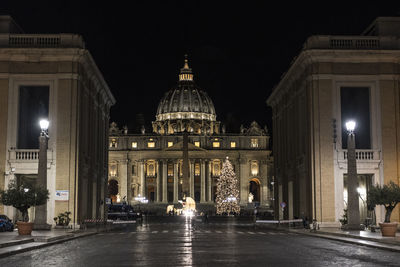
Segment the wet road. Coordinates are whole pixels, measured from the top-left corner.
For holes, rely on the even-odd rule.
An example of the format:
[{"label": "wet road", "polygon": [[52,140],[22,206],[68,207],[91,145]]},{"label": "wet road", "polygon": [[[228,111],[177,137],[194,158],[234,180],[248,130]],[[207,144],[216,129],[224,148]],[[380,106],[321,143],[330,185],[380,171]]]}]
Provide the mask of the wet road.
[{"label": "wet road", "polygon": [[276,232],[271,230],[263,230],[225,225],[193,225],[188,220],[187,223],[173,223],[167,224],[159,223],[145,224],[74,240],[48,247],[0,259],[0,266],[144,266],[400,266],[400,253],[392,252],[291,233]]}]

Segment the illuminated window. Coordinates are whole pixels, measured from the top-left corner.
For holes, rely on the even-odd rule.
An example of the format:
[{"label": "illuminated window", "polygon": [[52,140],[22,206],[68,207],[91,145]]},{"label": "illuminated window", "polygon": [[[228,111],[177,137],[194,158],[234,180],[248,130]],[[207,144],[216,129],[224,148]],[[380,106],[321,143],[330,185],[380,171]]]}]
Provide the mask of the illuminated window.
[{"label": "illuminated window", "polygon": [[155,143],[153,140],[152,142],[148,142],[147,144],[148,148],[154,148],[155,147]]},{"label": "illuminated window", "polygon": [[235,148],[236,146],[236,142],[231,142],[230,144],[231,148]]},{"label": "illuminated window", "polygon": [[258,175],[259,171],[259,166],[257,161],[252,161],[251,164],[251,174],[254,176]]},{"label": "illuminated window", "polygon": [[215,178],[216,177],[220,175],[221,168],[221,164],[219,160],[215,160],[214,162],[213,160],[212,167],[212,174]]},{"label": "illuminated window", "polygon": [[199,176],[200,174],[200,165],[201,164],[197,163],[195,165],[195,176]]},{"label": "illuminated window", "polygon": [[112,140],[111,138],[110,147],[111,148],[116,148],[117,146],[117,141],[114,137]]},{"label": "illuminated window", "polygon": [[174,176],[174,168],[173,164],[168,164],[168,174],[167,175],[171,177]]},{"label": "illuminated window", "polygon": [[153,161],[148,161],[147,166],[147,176],[149,177],[153,177],[157,176],[155,174],[155,162]]},{"label": "illuminated window", "polygon": [[257,148],[259,146],[258,141],[258,139],[251,139],[251,147],[253,148]]},{"label": "illuminated window", "polygon": [[109,175],[113,177],[117,176],[117,165],[115,164],[111,164],[109,167]]},{"label": "illuminated window", "polygon": [[195,141],[194,144],[196,147],[200,147],[200,142],[199,141]]},{"label": "illuminated window", "polygon": [[219,148],[220,146],[220,142],[213,142],[213,147],[215,148]]},{"label": "illuminated window", "polygon": [[169,147],[173,146],[173,142],[168,142],[168,147]]},{"label": "illuminated window", "polygon": [[137,142],[132,142],[132,148],[137,148]]}]

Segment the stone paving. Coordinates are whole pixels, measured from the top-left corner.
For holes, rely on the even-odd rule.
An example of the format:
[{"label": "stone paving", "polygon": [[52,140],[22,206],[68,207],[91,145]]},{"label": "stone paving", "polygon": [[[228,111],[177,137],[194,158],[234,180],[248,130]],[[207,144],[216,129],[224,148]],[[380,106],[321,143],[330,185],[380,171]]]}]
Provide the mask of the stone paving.
[{"label": "stone paving", "polygon": [[26,252],[0,259],[0,266],[400,266],[400,253],[382,250],[324,239],[297,233],[227,225],[216,225],[194,224],[190,222],[179,224],[145,224],[129,227],[125,227],[115,231],[99,233],[89,237],[71,240],[63,243]]},{"label": "stone paving", "polygon": [[[49,246],[57,246],[62,242],[66,242],[66,247],[70,247],[72,240],[79,237],[97,234],[91,238],[98,250],[102,249],[96,245],[99,240],[108,246],[106,241],[110,239],[111,244],[115,238],[122,240],[125,245],[134,249],[133,244],[140,245],[139,241],[160,240],[165,243],[171,241],[173,245],[180,242],[183,237],[187,241],[198,241],[202,239],[213,240],[218,243],[222,240],[229,243],[233,240],[244,240],[235,246],[233,250],[245,257],[246,255],[238,251],[247,251],[251,253],[246,246],[253,247],[252,243],[245,245],[247,241],[252,240],[262,246],[276,247],[284,239],[291,240],[288,245],[297,250],[294,245],[304,246],[304,239],[313,238],[312,243],[324,243],[326,247],[313,248],[319,250],[330,249],[331,244],[335,248],[339,243],[343,247],[349,247],[349,243],[353,244],[352,249],[367,250],[372,249],[368,247],[390,250],[386,252],[378,250],[374,254],[398,252],[398,254],[388,254],[388,258],[395,259],[395,262],[388,261],[386,266],[400,266],[400,238],[399,233],[396,238],[382,237],[380,232],[360,231],[343,231],[339,229],[321,229],[315,232],[304,229],[266,228],[259,225],[252,225],[245,223],[212,223],[204,224],[197,218],[191,219],[180,219],[169,223],[162,220],[153,220],[149,223],[145,222],[132,225],[128,227],[121,225],[118,230],[109,232],[99,232],[95,229],[84,231],[78,231],[55,229],[51,231],[34,231],[31,236],[18,236],[17,231],[0,233],[0,258],[19,253],[25,254],[32,250],[43,251]],[[147,260],[138,262],[143,263],[153,262],[144,254]],[[158,244],[151,242],[150,247],[158,248]],[[201,260],[196,260],[194,265],[205,262]],[[83,240],[76,243],[88,243]],[[286,251],[287,247],[283,246],[282,249]],[[322,238],[331,240],[317,240]],[[276,244],[270,242],[275,239]],[[190,249],[196,251],[195,246]],[[223,265],[231,262],[227,260]],[[33,266],[31,262],[26,265]],[[37,255],[35,251],[31,255]],[[99,253],[94,250],[93,254]],[[241,260],[237,260],[236,263],[241,262]],[[119,244],[115,244],[117,249]],[[285,264],[289,262],[284,260]],[[362,246],[354,246],[354,244]],[[68,249],[65,253],[69,253]]]}]

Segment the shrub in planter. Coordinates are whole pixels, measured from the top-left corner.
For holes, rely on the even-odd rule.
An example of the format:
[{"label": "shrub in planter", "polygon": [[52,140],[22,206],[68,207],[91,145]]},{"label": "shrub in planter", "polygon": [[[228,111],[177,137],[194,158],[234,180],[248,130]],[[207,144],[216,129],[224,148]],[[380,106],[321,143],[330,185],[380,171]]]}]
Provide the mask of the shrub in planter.
[{"label": "shrub in planter", "polygon": [[[392,212],[396,206],[400,201],[400,186],[391,181],[389,184],[381,186],[380,185],[372,186],[368,193],[368,204],[372,206],[380,205],[384,206],[386,211],[385,215],[385,219],[384,223],[380,223],[381,228],[383,236],[394,236],[397,229],[397,223],[390,223],[390,220]],[[391,233],[385,234],[386,227],[391,227]]]},{"label": "shrub in planter", "polygon": [[[7,206],[12,206],[17,209],[22,213],[22,222],[27,223],[29,222],[28,209],[33,206],[38,206],[42,205],[46,203],[49,197],[49,191],[45,188],[31,184],[32,183],[22,182],[19,184],[14,180],[9,183],[7,190],[0,190],[0,203]],[[33,227],[33,222],[29,225]]]},{"label": "shrub in planter", "polygon": [[68,211],[67,211],[63,213],[60,213],[58,216],[53,218],[57,226],[67,227],[69,224],[71,220],[72,219],[68,216],[72,213]]}]

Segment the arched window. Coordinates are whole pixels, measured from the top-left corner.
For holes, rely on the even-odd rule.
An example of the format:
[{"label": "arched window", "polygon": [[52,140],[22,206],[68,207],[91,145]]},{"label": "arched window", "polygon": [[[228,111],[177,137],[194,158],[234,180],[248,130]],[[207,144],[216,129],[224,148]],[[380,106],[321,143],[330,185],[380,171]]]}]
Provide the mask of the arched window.
[{"label": "arched window", "polygon": [[252,162],[251,160],[251,175],[253,176],[257,176],[259,173],[259,165],[257,161],[253,160]]},{"label": "arched window", "polygon": [[221,161],[219,160],[214,160],[212,164],[212,174],[215,178],[216,177],[220,176],[221,172]]},{"label": "arched window", "polygon": [[147,177],[155,177],[156,175],[155,169],[156,169],[155,165],[155,161],[151,160],[152,161],[148,161],[147,164]]},{"label": "arched window", "polygon": [[109,164],[109,176],[112,177],[116,177],[117,175],[117,163],[115,162],[113,162]]}]

